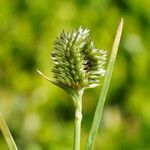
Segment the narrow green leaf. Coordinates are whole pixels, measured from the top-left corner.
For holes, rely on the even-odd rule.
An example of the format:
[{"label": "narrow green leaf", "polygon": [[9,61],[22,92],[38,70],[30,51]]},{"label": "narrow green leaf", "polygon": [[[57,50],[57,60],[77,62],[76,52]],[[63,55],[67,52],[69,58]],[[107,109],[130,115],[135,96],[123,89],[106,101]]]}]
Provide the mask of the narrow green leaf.
[{"label": "narrow green leaf", "polygon": [[0,114],[0,128],[4,137],[7,144],[10,150],[18,150],[17,146],[16,145],[10,132],[4,119],[1,113]]},{"label": "narrow green leaf", "polygon": [[123,26],[123,20],[122,18],[118,27],[114,42],[112,49],[111,55],[109,60],[108,67],[106,72],[106,76],[104,82],[99,99],[96,109],[92,125],[88,139],[86,145],[85,150],[92,150],[94,145],[95,140],[98,130],[102,115],[102,113],[106,97],[110,82],[114,66],[117,54],[118,48],[120,42]]}]

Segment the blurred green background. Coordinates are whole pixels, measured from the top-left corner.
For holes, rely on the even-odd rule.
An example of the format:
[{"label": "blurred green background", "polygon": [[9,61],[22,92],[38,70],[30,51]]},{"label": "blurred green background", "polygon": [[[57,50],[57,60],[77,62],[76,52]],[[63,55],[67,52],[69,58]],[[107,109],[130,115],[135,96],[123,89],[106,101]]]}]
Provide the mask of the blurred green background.
[{"label": "blurred green background", "polygon": [[[73,140],[74,106],[68,95],[61,89],[44,80],[36,73],[35,69],[39,69],[48,76],[52,77],[51,68],[52,70],[52,61],[50,57],[50,53],[53,48],[53,42],[55,38],[63,29],[69,31],[80,26],[86,27],[91,30],[91,35],[97,48],[107,50],[109,55],[118,23],[123,16],[125,22],[123,35],[109,91],[107,98],[99,133],[96,141],[94,150],[150,150],[150,55],[150,1],[146,0],[53,0],[0,0],[0,110],[3,114],[18,146],[20,150],[72,150]],[[83,107],[82,140],[82,149],[87,138],[96,104],[99,96],[100,87],[88,90],[84,93]],[[0,133],[0,150],[8,150],[5,141]]]}]

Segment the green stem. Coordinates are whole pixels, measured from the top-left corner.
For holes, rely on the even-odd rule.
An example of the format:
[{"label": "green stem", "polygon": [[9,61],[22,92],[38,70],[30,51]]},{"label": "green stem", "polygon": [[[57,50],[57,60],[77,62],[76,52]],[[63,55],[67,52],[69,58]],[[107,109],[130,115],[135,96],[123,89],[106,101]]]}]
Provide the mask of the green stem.
[{"label": "green stem", "polygon": [[123,19],[121,19],[121,21],[118,27],[118,28],[115,38],[113,46],[112,51],[108,65],[107,72],[106,70],[106,75],[103,86],[101,92],[100,96],[96,109],[92,125],[88,139],[86,145],[85,150],[92,150],[94,145],[95,140],[98,130],[102,115],[102,113],[106,97],[108,89],[112,74],[114,65],[115,64],[116,54],[117,56],[118,47],[120,42],[123,26]]},{"label": "green stem", "polygon": [[73,96],[73,100],[75,105],[75,119],[74,134],[74,143],[73,150],[80,150],[80,145],[81,131],[82,114],[82,98],[83,92],[82,90],[78,92],[76,96]]},{"label": "green stem", "polygon": [[7,144],[10,150],[18,150],[18,149],[14,141],[10,132],[4,119],[1,113],[0,114],[0,128],[4,137]]}]

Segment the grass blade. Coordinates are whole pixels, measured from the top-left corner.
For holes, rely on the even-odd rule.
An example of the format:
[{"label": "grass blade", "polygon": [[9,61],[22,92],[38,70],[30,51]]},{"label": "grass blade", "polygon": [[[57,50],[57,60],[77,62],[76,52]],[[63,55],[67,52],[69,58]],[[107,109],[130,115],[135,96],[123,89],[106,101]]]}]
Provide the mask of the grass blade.
[{"label": "grass blade", "polygon": [[1,113],[0,114],[0,128],[4,137],[7,144],[10,150],[18,150],[18,149],[14,141],[10,132],[4,119]]},{"label": "grass blade", "polygon": [[115,38],[112,49],[111,55],[109,60],[108,67],[106,72],[106,76],[104,82],[99,99],[96,109],[92,125],[88,139],[86,145],[85,150],[92,150],[94,145],[95,140],[98,130],[102,115],[102,113],[106,97],[110,82],[114,66],[116,58],[119,45],[122,33],[123,25],[123,20],[122,18],[119,24]]}]

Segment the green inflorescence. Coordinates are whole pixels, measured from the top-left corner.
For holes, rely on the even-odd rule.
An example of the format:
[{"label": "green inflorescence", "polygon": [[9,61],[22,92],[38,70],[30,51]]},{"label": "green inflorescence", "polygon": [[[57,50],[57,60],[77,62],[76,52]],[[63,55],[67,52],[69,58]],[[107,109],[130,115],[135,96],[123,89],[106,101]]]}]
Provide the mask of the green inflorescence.
[{"label": "green inflorescence", "polygon": [[51,54],[54,64],[52,71],[54,75],[55,84],[65,89],[71,89],[75,91],[81,90],[98,86],[99,85],[101,81],[101,77],[105,75],[105,72],[104,65],[106,61],[106,51],[104,50],[99,50],[94,47],[94,44],[89,34],[89,30],[81,27],[76,31],[72,31],[71,33],[65,32],[63,31],[58,38],[54,41],[54,49]]}]

